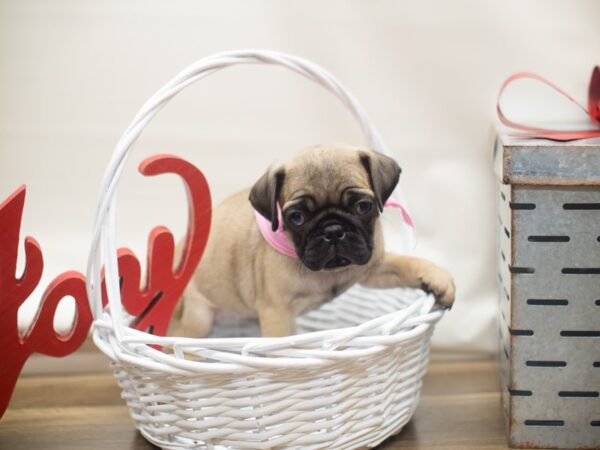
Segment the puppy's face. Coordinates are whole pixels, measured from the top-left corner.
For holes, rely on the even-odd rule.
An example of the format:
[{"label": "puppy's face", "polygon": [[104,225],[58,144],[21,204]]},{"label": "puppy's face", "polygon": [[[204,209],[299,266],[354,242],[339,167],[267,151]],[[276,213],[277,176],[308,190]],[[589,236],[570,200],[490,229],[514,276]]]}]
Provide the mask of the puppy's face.
[{"label": "puppy's face", "polygon": [[250,201],[256,210],[271,221],[274,231],[279,225],[277,209],[281,208],[284,229],[292,241],[301,262],[308,268],[315,271],[335,269],[353,264],[362,265],[369,262],[373,253],[375,224],[384,203],[391,194],[398,181],[400,169],[394,160],[373,151],[338,145],[310,147],[301,152],[285,165],[269,170],[253,187],[250,194]]}]

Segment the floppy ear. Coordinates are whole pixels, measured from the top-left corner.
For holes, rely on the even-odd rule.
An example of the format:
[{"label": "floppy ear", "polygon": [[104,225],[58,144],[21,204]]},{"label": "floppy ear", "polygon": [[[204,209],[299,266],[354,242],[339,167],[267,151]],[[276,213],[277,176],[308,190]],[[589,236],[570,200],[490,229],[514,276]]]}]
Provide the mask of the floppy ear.
[{"label": "floppy ear", "polygon": [[383,205],[390,196],[395,188],[399,180],[401,169],[394,159],[375,151],[360,152],[360,161],[364,167],[369,177],[369,181],[376,198],[378,208],[380,212],[383,211]]},{"label": "floppy ear", "polygon": [[270,169],[255,183],[250,192],[249,199],[252,205],[260,214],[271,222],[273,231],[277,231],[279,224],[277,206],[277,201],[282,188],[285,176],[285,172],[283,168]]}]

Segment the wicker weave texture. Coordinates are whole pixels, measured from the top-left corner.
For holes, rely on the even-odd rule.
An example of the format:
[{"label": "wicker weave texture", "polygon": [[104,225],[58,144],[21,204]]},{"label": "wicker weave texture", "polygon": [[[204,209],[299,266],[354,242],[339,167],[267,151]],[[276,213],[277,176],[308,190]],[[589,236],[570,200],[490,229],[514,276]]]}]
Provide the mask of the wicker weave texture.
[{"label": "wicker weave texture", "polygon": [[[186,340],[155,338],[173,353],[169,355],[146,346],[136,346],[135,331],[130,335],[131,351],[114,352],[115,337],[109,326],[96,328],[95,338],[100,348],[112,357],[114,370],[136,425],[148,440],[163,448],[234,449],[352,449],[375,445],[398,431],[410,420],[418,401],[422,377],[426,368],[432,325],[442,315],[440,311],[431,312],[433,300],[416,291],[400,290],[375,291],[356,287],[334,301],[298,319],[301,326],[314,332],[286,338],[231,338]],[[159,365],[186,367],[179,375],[151,368],[148,359]],[[246,358],[244,363],[231,363],[237,357]],[[211,366],[224,366],[215,372]]]}]

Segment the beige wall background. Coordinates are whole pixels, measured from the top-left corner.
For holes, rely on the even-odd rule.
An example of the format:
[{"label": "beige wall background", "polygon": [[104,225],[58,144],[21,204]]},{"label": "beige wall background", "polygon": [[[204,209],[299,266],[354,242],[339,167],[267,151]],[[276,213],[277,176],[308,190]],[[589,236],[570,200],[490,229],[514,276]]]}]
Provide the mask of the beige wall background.
[{"label": "beige wall background", "polygon": [[[491,157],[496,93],[502,80],[517,69],[542,73],[584,100],[591,66],[600,62],[600,4],[596,1],[341,1],[171,1],[127,1],[24,0],[0,1],[0,198],[5,198],[23,182],[28,190],[21,234],[36,236],[44,251],[46,270],[39,288],[20,313],[21,325],[26,325],[43,290],[57,273],[73,268],[84,271],[100,179],[119,136],[143,102],[182,68],[205,55],[237,48],[269,48],[301,55],[329,69],[361,100],[403,168],[402,183],[418,227],[419,244],[416,253],[439,262],[454,273],[458,288],[458,303],[440,324],[433,343],[439,347],[493,351],[496,339],[495,236],[496,212]],[[165,224],[181,237],[185,224],[185,196],[177,179],[144,179],[135,168],[144,157],[160,152],[175,153],[196,163],[207,174],[215,202],[253,182],[273,160],[283,160],[299,147],[323,141],[363,142],[357,125],[331,95],[303,79],[280,68],[251,66],[230,68],[191,87],[160,113],[139,141],[121,185],[119,197],[119,244],[131,247],[145,259],[147,234],[154,225]],[[528,90],[518,97],[536,112],[546,112]],[[65,305],[56,322],[59,327],[69,323],[69,304]]]}]

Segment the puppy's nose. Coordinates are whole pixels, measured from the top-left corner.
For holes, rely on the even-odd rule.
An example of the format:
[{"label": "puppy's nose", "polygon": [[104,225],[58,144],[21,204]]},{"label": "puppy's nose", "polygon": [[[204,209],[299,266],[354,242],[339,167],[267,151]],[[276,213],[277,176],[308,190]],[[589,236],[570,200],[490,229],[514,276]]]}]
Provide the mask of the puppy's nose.
[{"label": "puppy's nose", "polygon": [[323,236],[326,242],[334,243],[343,240],[345,237],[345,232],[342,226],[338,224],[332,224],[325,227],[323,232]]}]

